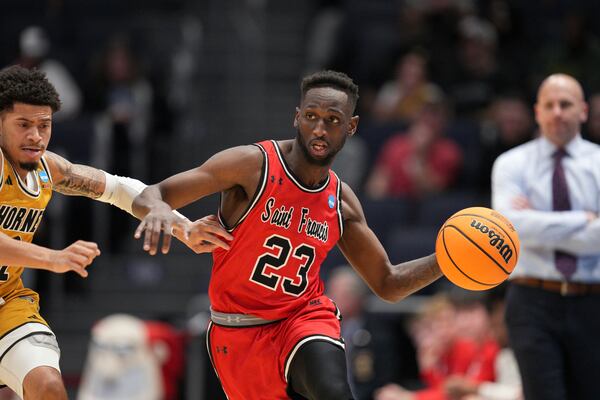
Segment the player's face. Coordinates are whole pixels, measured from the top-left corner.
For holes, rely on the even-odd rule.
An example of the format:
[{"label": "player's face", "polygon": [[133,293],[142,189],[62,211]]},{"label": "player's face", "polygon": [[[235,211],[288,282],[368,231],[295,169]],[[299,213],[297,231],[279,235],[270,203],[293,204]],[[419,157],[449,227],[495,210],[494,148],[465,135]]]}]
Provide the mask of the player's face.
[{"label": "player's face", "polygon": [[587,117],[587,105],[583,99],[583,95],[581,89],[576,81],[568,78],[556,77],[558,78],[550,78],[544,82],[538,93],[538,98],[535,107],[536,120],[539,125],[541,134],[557,146],[562,147],[575,137],[580,130],[582,123],[586,121]]},{"label": "player's face", "polygon": [[13,166],[22,170],[30,171],[36,168],[47,146],[51,136],[51,132],[52,110],[50,106],[42,106],[19,103],[15,103],[12,109],[3,112],[0,119],[0,143],[3,153],[12,162]]},{"label": "player's face", "polygon": [[356,131],[359,116],[352,116],[352,112],[346,92],[331,88],[323,87],[309,90],[302,101],[300,107],[296,109],[294,124],[297,130],[297,141],[307,161],[313,164],[321,166],[330,165],[334,157],[342,148],[347,137],[353,135]]}]

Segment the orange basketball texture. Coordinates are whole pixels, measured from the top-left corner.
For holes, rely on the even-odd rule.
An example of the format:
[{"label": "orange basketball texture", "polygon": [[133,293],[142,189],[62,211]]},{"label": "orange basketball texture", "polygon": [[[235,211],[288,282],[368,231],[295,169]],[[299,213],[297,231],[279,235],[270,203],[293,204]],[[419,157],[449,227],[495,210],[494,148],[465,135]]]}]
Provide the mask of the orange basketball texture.
[{"label": "orange basketball texture", "polygon": [[441,228],[438,234],[436,242],[436,255],[439,266],[446,277],[456,285],[469,290],[484,290],[492,288],[506,280],[515,267],[519,256],[520,244],[517,232],[511,222],[497,211],[482,207],[472,207],[461,210],[450,217]]}]

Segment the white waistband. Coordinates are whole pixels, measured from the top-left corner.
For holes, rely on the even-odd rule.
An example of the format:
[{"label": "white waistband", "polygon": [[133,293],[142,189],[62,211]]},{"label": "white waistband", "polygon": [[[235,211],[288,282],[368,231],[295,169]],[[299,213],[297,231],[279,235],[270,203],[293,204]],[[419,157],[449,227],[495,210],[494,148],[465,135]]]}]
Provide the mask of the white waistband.
[{"label": "white waistband", "polygon": [[0,359],[4,356],[5,352],[11,348],[15,343],[24,338],[38,333],[51,335],[54,336],[53,332],[45,325],[40,323],[34,322],[30,322],[32,323],[27,323],[11,331],[4,336],[0,340]]},{"label": "white waistband", "polygon": [[278,320],[268,320],[248,314],[226,313],[216,311],[211,308],[210,310],[212,322],[218,325],[234,327],[243,327],[259,325],[263,325],[275,322]]}]

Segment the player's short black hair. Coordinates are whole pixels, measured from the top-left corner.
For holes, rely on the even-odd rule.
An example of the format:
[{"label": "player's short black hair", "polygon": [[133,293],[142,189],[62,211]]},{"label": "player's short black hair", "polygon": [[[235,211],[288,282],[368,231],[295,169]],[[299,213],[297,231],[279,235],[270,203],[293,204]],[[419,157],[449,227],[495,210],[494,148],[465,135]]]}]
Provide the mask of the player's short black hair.
[{"label": "player's short black hair", "polygon": [[348,97],[352,110],[354,113],[359,96],[359,89],[352,79],[344,73],[330,70],[326,70],[324,71],[320,71],[304,77],[301,83],[301,88],[302,98],[304,98],[307,92],[311,89],[321,87],[327,87],[337,89],[346,93]]},{"label": "player's short black hair", "polygon": [[0,70],[0,112],[12,109],[14,103],[20,103],[43,106],[50,106],[53,112],[59,111],[61,104],[59,96],[55,88],[48,80],[44,73],[36,69],[27,69],[17,65],[13,65]]}]

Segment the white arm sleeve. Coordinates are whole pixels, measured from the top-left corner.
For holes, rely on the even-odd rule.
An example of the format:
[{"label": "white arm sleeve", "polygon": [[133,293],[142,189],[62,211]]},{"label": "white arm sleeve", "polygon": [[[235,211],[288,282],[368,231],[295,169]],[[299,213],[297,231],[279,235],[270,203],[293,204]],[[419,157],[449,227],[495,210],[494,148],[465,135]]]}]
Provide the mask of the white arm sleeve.
[{"label": "white arm sleeve", "polygon": [[[96,200],[111,204],[125,211],[134,216],[132,209],[132,205],[135,198],[138,195],[148,186],[140,181],[132,178],[113,175],[104,171],[106,183],[104,193]],[[189,221],[190,220],[175,210],[172,212],[181,218]]]},{"label": "white arm sleeve", "polygon": [[96,200],[113,205],[133,215],[132,208],[133,201],[147,186],[142,182],[135,179],[113,175],[104,171],[106,181],[104,193]]}]

